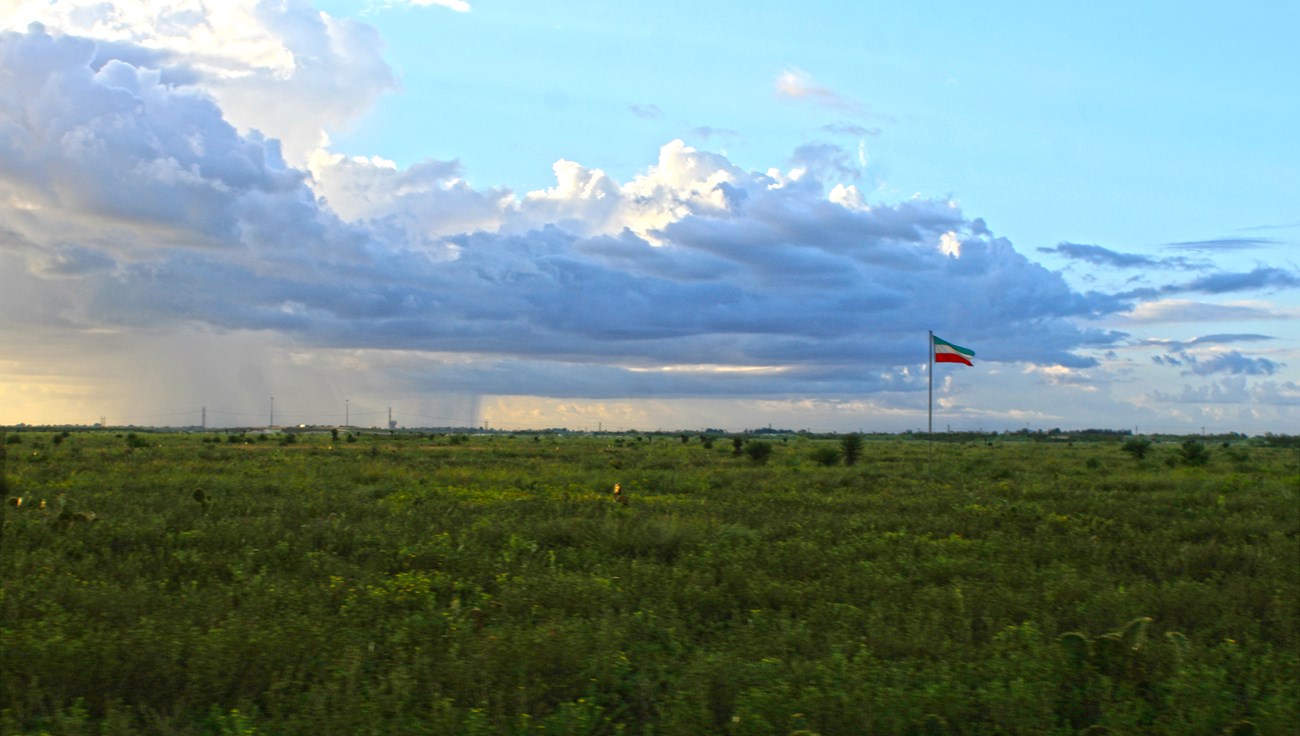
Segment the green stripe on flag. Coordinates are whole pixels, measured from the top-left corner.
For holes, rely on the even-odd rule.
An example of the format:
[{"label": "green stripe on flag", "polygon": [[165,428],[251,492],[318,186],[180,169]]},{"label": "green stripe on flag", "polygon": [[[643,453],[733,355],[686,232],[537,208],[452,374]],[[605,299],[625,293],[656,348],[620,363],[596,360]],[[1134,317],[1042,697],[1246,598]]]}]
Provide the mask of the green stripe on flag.
[{"label": "green stripe on flag", "polygon": [[935,345],[943,345],[948,347],[961,354],[972,357],[976,355],[973,350],[953,344],[936,336],[933,339]]}]

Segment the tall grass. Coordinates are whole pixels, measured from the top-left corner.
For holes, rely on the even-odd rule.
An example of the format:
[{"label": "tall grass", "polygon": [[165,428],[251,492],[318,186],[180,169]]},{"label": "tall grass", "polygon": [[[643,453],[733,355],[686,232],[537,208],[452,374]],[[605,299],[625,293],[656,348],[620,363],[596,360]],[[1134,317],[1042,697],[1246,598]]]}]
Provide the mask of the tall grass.
[{"label": "tall grass", "polygon": [[[110,434],[73,434],[59,443],[32,431],[8,449],[8,493],[31,502],[4,510],[0,555],[0,729],[5,734],[448,733],[1072,733],[1099,726],[1117,733],[1218,734],[1235,727],[1280,734],[1300,720],[1300,498],[1291,452],[1267,447],[1216,448],[1205,465],[1185,465],[1179,444],[1154,445],[1140,461],[1111,443],[941,445],[933,479],[927,480],[925,445],[900,439],[865,441],[853,466],[822,461],[836,439],[773,441],[765,464],[734,454],[730,443],[573,437],[361,438],[353,444],[305,434],[294,444],[209,442],[192,435],[140,435],[132,445]],[[615,482],[629,503],[613,502]]]}]

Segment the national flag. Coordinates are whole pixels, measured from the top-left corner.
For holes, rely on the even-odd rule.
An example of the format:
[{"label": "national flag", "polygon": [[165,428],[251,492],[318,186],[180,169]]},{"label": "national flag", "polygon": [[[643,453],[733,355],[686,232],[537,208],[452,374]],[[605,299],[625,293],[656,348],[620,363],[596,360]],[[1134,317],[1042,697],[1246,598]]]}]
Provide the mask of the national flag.
[{"label": "national flag", "polygon": [[948,342],[933,335],[934,361],[938,363],[959,363],[969,366],[973,366],[971,360],[975,355],[975,351]]}]

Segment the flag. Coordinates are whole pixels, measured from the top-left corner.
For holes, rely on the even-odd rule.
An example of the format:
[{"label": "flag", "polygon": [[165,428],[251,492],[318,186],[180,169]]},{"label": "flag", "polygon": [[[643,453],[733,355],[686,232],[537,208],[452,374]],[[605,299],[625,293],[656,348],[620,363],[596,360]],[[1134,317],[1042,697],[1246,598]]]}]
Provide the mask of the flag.
[{"label": "flag", "polygon": [[938,363],[960,363],[970,366],[974,365],[971,361],[975,354],[973,350],[950,343],[934,336],[933,339],[934,361]]}]

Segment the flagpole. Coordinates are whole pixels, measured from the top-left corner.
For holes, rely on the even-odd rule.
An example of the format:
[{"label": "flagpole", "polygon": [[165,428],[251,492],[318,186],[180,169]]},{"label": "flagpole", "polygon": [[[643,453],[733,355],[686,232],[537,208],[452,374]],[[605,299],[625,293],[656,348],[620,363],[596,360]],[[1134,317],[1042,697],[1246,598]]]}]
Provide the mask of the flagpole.
[{"label": "flagpole", "polygon": [[929,380],[928,411],[927,452],[927,478],[932,481],[933,427],[933,376],[934,342],[933,332],[929,329],[927,350],[928,360],[928,367],[927,371]]}]

